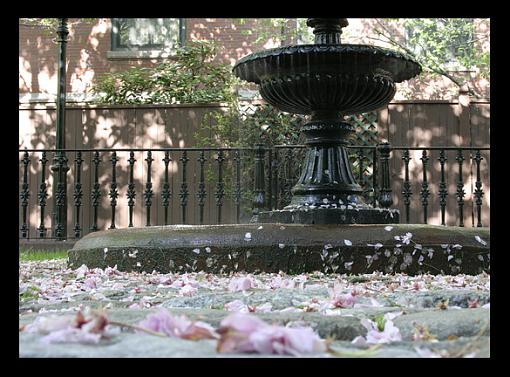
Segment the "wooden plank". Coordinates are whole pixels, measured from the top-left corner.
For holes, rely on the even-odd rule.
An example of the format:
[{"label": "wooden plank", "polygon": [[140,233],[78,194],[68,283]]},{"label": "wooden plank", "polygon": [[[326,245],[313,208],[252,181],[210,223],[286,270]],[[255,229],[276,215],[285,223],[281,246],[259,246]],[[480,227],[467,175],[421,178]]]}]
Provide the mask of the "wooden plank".
[{"label": "wooden plank", "polygon": [[[75,178],[75,166],[76,152],[66,152],[67,161],[67,165],[69,169],[66,176],[67,214],[67,237],[74,238],[75,214],[74,198]],[[65,116],[65,148],[76,149],[76,128],[81,122],[81,113],[79,109],[66,109]]]},{"label": "wooden plank", "polygon": [[[472,103],[470,107],[470,119],[471,141],[472,146],[479,147],[486,147],[490,145],[490,104],[474,104]],[[484,192],[482,208],[482,226],[490,226],[490,151],[481,151],[481,155],[483,159],[480,164],[482,188]],[[476,179],[476,169],[473,167],[473,174],[471,178],[474,186]],[[477,219],[475,216],[475,226]]]},{"label": "wooden plank", "polygon": [[[412,159],[409,166],[410,171],[411,187],[412,191],[417,195],[413,195],[414,199],[411,203],[411,223],[423,223],[423,214],[420,192],[422,188],[422,176],[423,172],[422,163],[420,159],[422,156],[422,151],[416,150],[410,152]],[[428,141],[427,135],[424,131],[425,125],[427,121],[427,116],[424,111],[422,104],[413,104],[409,106],[409,126],[403,140],[406,145],[419,146],[424,146]]]}]

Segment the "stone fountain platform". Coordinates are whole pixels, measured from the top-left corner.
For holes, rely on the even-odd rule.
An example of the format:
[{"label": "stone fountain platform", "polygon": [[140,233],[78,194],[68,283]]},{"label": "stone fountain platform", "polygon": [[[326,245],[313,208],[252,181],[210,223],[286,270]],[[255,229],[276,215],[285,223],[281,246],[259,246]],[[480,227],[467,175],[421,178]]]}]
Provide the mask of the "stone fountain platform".
[{"label": "stone fountain platform", "polygon": [[410,224],[374,225],[313,225],[265,223],[260,224],[212,225],[203,226],[191,225],[177,225],[109,230],[92,233],[80,239],[68,253],[69,267],[76,268],[83,264],[90,268],[116,266],[121,271],[156,271],[162,273],[204,271],[215,273],[223,273],[239,271],[254,272],[283,272],[291,274],[318,271],[329,273],[339,273],[404,272],[411,275],[420,273],[473,274],[490,271],[490,228],[468,228]]}]

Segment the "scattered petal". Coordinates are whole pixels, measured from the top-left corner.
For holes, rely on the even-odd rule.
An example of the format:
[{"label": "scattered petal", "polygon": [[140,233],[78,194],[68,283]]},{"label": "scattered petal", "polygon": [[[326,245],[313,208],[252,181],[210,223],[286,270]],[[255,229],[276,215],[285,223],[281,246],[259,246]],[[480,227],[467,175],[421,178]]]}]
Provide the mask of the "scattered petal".
[{"label": "scattered petal", "polygon": [[228,287],[229,291],[234,292],[247,290],[256,287],[256,284],[254,280],[251,276],[246,276],[248,277],[243,277],[236,279],[231,280],[231,281]]},{"label": "scattered petal", "polygon": [[183,296],[187,296],[189,297],[194,296],[197,292],[198,290],[190,285],[184,285],[179,291],[179,295]]},{"label": "scattered petal", "polygon": [[244,304],[242,301],[238,300],[234,300],[234,301],[228,303],[224,305],[224,306],[227,311],[240,312],[244,313],[248,313],[249,311],[248,305]]},{"label": "scattered petal", "polygon": [[487,242],[483,240],[480,236],[476,235],[478,236],[475,236],[476,241],[477,241],[483,245],[486,246],[487,244]]},{"label": "scattered petal", "polygon": [[357,336],[357,337],[353,339],[352,344],[358,347],[364,347],[368,345],[367,341],[366,341],[365,337],[361,336]]},{"label": "scattered petal", "polygon": [[209,324],[202,322],[193,322],[189,320],[184,316],[175,316],[173,315],[165,309],[160,309],[158,312],[150,314],[143,320],[139,324],[140,327],[157,332],[161,333],[170,337],[176,337],[189,340],[210,339],[214,339],[218,337],[213,328]]},{"label": "scattered petal", "polygon": [[102,336],[103,335],[96,333],[91,333],[83,331],[77,328],[66,328],[51,333],[42,338],[41,341],[45,343],[69,343],[92,344],[98,344]]},{"label": "scattered petal", "polygon": [[79,268],[75,270],[77,279],[79,279],[83,277],[89,272],[89,268],[86,265],[82,264]]},{"label": "scattered petal", "polygon": [[297,356],[308,354],[312,354],[326,351],[326,345],[310,327],[293,328],[273,325],[269,325],[260,319],[249,314],[233,313],[222,321],[218,330],[217,330],[221,337],[216,351],[230,353],[234,352],[249,353],[290,355]]}]

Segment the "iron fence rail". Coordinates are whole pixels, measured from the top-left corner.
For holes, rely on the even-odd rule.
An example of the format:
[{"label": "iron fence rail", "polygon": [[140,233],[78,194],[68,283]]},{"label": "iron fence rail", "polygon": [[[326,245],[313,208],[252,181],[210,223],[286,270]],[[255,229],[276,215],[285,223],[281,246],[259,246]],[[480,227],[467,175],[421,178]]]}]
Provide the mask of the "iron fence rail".
[{"label": "iron fence rail", "polygon": [[[61,239],[79,238],[89,232],[122,226],[135,227],[135,210],[142,206],[145,217],[136,225],[143,226],[196,223],[203,224],[249,221],[253,210],[281,209],[290,202],[291,190],[298,178],[303,160],[304,145],[281,145],[270,147],[260,145],[253,147],[234,147],[228,148],[206,147],[170,148],[20,149],[20,238]],[[350,156],[358,182],[363,188],[365,199],[376,207],[391,207],[397,200],[403,208],[402,222],[410,223],[414,194],[419,194],[419,210],[422,223],[429,223],[431,200],[438,200],[442,226],[447,224],[448,200],[453,194],[447,189],[453,175],[456,180],[453,196],[456,202],[457,226],[464,226],[465,187],[468,162],[474,183],[473,198],[473,226],[481,227],[484,191],[481,175],[485,170],[483,153],[490,153],[490,147],[414,147],[381,144],[374,146],[349,146]],[[51,187],[52,173],[71,171],[64,181],[67,185]],[[71,215],[65,224],[56,223],[56,217],[48,219],[49,211],[63,211]],[[431,155],[438,152],[438,172],[432,171]],[[391,190],[396,180],[401,182],[401,190]],[[51,193],[56,198],[54,206],[47,201]],[[421,157],[412,157],[410,151],[421,152]],[[433,194],[430,188],[437,183],[438,190]],[[54,157],[52,166],[47,166],[52,153]],[[448,153],[456,153],[453,158],[448,159]],[[118,219],[127,214],[125,222]]]}]

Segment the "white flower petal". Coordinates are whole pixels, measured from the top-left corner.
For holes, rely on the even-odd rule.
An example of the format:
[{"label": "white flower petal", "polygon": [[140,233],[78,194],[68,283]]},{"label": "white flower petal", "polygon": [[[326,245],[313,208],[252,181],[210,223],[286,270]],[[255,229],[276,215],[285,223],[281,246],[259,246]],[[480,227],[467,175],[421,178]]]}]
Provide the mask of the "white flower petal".
[{"label": "white flower petal", "polygon": [[485,246],[487,245],[487,242],[480,238],[482,237],[479,236],[475,236],[475,239],[480,243]]},{"label": "white flower petal", "polygon": [[357,337],[353,339],[352,344],[358,347],[362,347],[367,346],[367,342],[365,338],[366,337],[361,336],[357,336]]}]

